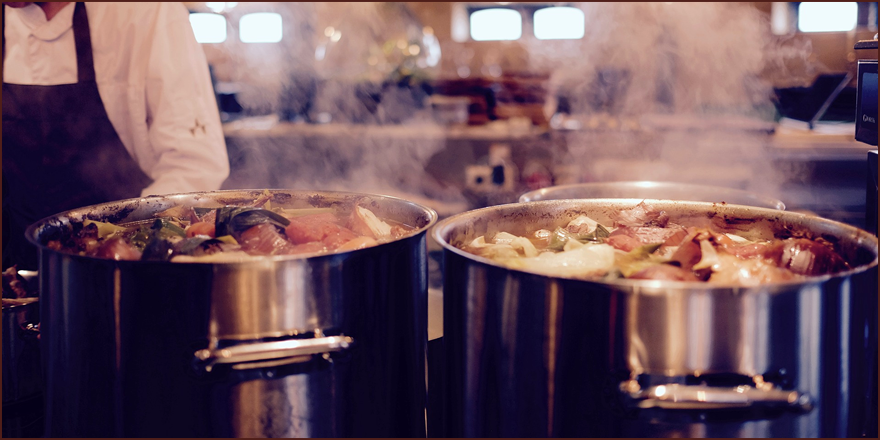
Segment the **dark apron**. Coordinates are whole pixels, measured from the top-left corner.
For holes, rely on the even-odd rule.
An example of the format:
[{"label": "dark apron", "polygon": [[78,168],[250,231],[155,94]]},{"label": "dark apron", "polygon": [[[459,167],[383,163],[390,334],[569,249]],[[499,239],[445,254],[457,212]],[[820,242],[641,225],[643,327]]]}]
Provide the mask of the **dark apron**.
[{"label": "dark apron", "polygon": [[[3,124],[2,129],[3,153],[3,268],[18,264],[19,269],[37,269],[37,248],[28,242],[24,234],[27,227],[38,220],[67,210],[99,203],[140,196],[140,191],[152,181],[139,167],[124,147],[107,115],[96,84],[88,19],[84,3],[76,3],[73,18],[73,29],[76,48],[78,83],[51,86],[3,84],[2,95]],[[3,29],[4,60],[5,56],[5,10],[4,6]]]}]

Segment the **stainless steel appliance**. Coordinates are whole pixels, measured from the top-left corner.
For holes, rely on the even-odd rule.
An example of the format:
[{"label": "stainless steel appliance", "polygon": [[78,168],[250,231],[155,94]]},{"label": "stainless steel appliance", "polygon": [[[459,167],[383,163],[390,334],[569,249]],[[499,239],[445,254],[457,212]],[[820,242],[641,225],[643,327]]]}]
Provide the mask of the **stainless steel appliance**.
[{"label": "stainless steel appliance", "polygon": [[[878,144],[877,120],[878,114],[878,78],[876,54],[878,47],[878,41],[875,34],[875,39],[860,41],[854,45],[854,50],[872,50],[875,55],[874,59],[859,60],[857,75],[856,140],[875,146]],[[865,229],[876,235],[878,230],[878,150],[868,150],[867,159],[866,202]],[[873,370],[873,380],[867,389],[864,401],[865,412],[870,416],[866,422],[865,437],[877,437],[878,431],[877,355],[871,357],[869,371]],[[868,344],[876,349],[878,340],[874,340]]]},{"label": "stainless steel appliance", "polygon": [[[855,136],[856,140],[872,145],[878,145],[877,117],[878,113],[878,82],[877,61],[876,57],[872,59],[858,60],[856,131]],[[853,47],[857,50],[873,50],[875,54],[878,48],[878,40],[876,39],[860,41]]]},{"label": "stainless steel appliance", "polygon": [[444,247],[444,337],[446,361],[446,435],[450,437],[654,437],[841,437],[862,435],[866,418],[862,403],[870,378],[868,358],[877,354],[867,343],[877,339],[877,237],[845,224],[802,214],[761,208],[693,202],[647,201],[680,224],[724,219],[744,235],[770,237],[781,231],[808,231],[836,242],[855,269],[843,273],[797,282],[734,288],[695,283],[628,280],[601,282],[543,276],[506,268],[455,247],[484,234],[504,230],[518,235],[542,225],[563,224],[581,213],[606,223],[611,212],[635,206],[641,199],[540,201],[489,207],[449,217],[436,224],[432,236]]},{"label": "stainless steel appliance", "polygon": [[401,199],[350,193],[272,190],[271,204],[289,208],[345,206],[359,201],[383,218],[416,227],[415,233],[392,242],[355,251],[305,258],[278,256],[237,263],[182,263],[108,260],[62,253],[48,248],[44,239],[57,227],[79,218],[126,223],[150,218],[155,213],[179,204],[198,206],[247,205],[263,192],[242,190],[170,195],[127,200],[75,209],[40,221],[29,228],[27,236],[40,250],[41,331],[46,403],[45,436],[58,437],[418,437],[425,435],[426,380],[425,371],[427,270],[425,232],[437,220],[435,211]]}]

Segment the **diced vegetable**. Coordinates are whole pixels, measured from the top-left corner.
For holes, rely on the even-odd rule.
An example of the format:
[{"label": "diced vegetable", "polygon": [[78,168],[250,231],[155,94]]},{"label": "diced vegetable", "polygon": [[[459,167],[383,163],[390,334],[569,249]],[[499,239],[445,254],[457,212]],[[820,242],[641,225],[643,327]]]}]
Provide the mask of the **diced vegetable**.
[{"label": "diced vegetable", "polygon": [[506,260],[506,265],[511,268],[531,271],[553,276],[578,277],[594,277],[604,275],[614,267],[614,249],[604,244],[584,245],[577,249],[557,253],[546,252],[531,258],[525,257]]},{"label": "diced vegetable", "polygon": [[264,209],[245,207],[226,207],[217,209],[217,216],[215,222],[215,235],[232,235],[243,231],[257,225],[266,223],[275,225],[283,229],[289,225],[290,221],[286,218],[272,211]]},{"label": "diced vegetable", "polygon": [[356,217],[360,218],[373,234],[374,238],[379,239],[388,238],[391,234],[391,226],[382,221],[371,211],[358,205],[355,209]]},{"label": "diced vegetable", "polygon": [[519,237],[503,230],[487,236],[480,236],[460,247],[466,251],[491,259],[506,267],[545,275],[609,281],[622,278],[711,283],[748,286],[785,281],[801,277],[833,273],[846,270],[849,266],[831,243],[821,238],[797,238],[754,240],[731,233],[718,232],[712,228],[674,224],[665,212],[653,210],[649,205],[642,203],[616,216],[617,222],[613,229],[582,215],[562,226],[545,224]]},{"label": "diced vegetable", "polygon": [[98,232],[98,238],[103,239],[108,237],[116,233],[123,232],[128,230],[128,228],[120,226],[115,225],[111,223],[95,221],[91,220],[84,220],[84,226],[88,226],[92,224],[96,225]]},{"label": "diced vegetable", "polygon": [[[408,225],[385,222],[368,209],[356,204],[309,208],[289,208],[273,205],[273,194],[264,190],[249,206],[229,206],[214,208],[175,206],[155,214],[156,218],[125,225],[119,225],[91,220],[83,222],[72,221],[53,235],[45,234],[44,243],[50,249],[85,255],[122,260],[177,261],[238,261],[243,255],[313,255],[361,249],[403,237],[414,229]],[[229,258],[213,257],[214,254],[230,254]],[[528,247],[530,243],[521,242],[519,247]]]}]

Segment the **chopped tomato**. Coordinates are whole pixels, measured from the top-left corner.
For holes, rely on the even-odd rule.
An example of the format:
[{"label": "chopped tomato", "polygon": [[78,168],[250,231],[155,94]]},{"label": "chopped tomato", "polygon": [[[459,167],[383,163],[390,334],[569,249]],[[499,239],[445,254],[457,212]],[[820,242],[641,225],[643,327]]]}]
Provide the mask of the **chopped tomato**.
[{"label": "chopped tomato", "polygon": [[359,236],[349,229],[337,226],[336,228],[330,227],[326,228],[326,234],[322,241],[329,249],[335,249],[344,244],[358,237]]},{"label": "chopped tomato", "polygon": [[327,213],[297,217],[290,219],[290,223],[285,230],[286,236],[295,244],[301,244],[313,242],[320,242],[329,249],[332,250],[349,241],[359,236],[355,232],[336,223],[336,218],[333,214]]},{"label": "chopped tomato", "polygon": [[620,234],[610,236],[605,239],[605,243],[619,250],[627,252],[631,251],[643,245],[644,244],[632,236]]},{"label": "chopped tomato", "polygon": [[295,244],[299,244],[322,240],[330,231],[326,229],[327,225],[334,225],[339,227],[336,223],[336,217],[331,213],[321,213],[296,217],[289,219],[290,223],[285,230],[286,236]]},{"label": "chopped tomato", "polygon": [[275,226],[270,224],[261,224],[252,227],[241,233],[239,242],[243,250],[249,254],[264,255],[281,255],[289,253],[291,245],[285,236],[281,234]]},{"label": "chopped tomato", "polygon": [[186,233],[187,237],[194,237],[198,235],[202,235],[211,237],[215,237],[215,222],[208,222],[203,221],[199,222],[193,223],[186,228]]},{"label": "chopped tomato", "polygon": [[116,260],[139,260],[141,257],[141,252],[121,237],[112,237],[107,240],[97,248],[95,255],[100,258],[106,258]]}]

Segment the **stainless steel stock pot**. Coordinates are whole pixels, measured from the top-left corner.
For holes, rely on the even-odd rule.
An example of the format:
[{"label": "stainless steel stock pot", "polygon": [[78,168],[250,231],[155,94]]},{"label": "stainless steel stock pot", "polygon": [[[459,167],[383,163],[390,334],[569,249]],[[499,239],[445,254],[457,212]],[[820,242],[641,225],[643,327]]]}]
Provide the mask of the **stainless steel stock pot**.
[{"label": "stainless steel stock pot", "polygon": [[817,217],[771,209],[734,205],[649,199],[645,202],[670,214],[670,221],[694,226],[713,224],[744,236],[770,238],[783,231],[805,231],[837,243],[853,270],[794,282],[747,287],[722,287],[711,284],[645,280],[591,281],[539,275],[508,268],[457,248],[481,235],[502,231],[518,234],[564,224],[581,214],[611,225],[611,214],[642,202],[636,199],[553,200],[495,206],[463,213],[441,220],[431,233],[444,249],[444,333],[446,356],[446,435],[453,437],[631,437],[664,436],[689,437],[839,437],[863,435],[867,409],[877,390],[873,376],[877,354],[877,237],[856,228]]},{"label": "stainless steel stock pot", "polygon": [[47,437],[417,437],[425,435],[426,380],[425,369],[427,278],[426,230],[437,220],[434,210],[398,198],[354,193],[270,190],[272,205],[290,208],[344,206],[359,202],[381,217],[415,227],[415,232],[397,240],[365,249],[312,257],[276,256],[236,263],[184,263],[110,260],[61,253],[45,246],[43,238],[57,226],[83,218],[120,223],[149,219],[155,213],[180,204],[202,207],[249,204],[265,190],[235,190],[171,195],[131,199],[76,209],[47,218],[31,226],[26,235],[40,250],[41,333],[45,379]]}]

